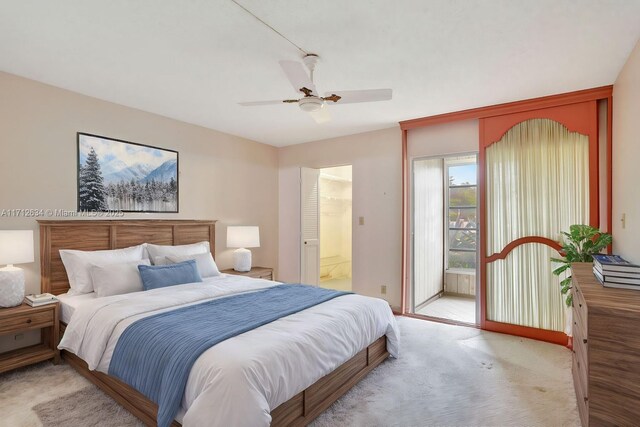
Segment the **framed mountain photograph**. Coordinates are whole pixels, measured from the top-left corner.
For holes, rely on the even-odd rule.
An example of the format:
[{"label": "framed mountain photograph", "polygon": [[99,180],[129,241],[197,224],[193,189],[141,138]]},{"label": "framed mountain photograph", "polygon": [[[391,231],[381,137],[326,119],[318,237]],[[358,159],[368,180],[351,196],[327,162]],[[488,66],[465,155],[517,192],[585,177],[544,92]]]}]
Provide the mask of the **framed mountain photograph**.
[{"label": "framed mountain photograph", "polygon": [[178,213],[179,196],[178,152],[174,151],[86,133],[77,133],[78,171],[78,211],[110,211]]}]

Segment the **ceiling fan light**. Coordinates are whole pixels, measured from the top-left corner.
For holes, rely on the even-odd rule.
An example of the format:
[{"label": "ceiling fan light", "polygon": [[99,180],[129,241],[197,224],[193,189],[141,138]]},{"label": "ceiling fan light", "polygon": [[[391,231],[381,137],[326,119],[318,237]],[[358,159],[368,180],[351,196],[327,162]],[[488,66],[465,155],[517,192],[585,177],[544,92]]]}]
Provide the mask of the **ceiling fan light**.
[{"label": "ceiling fan light", "polygon": [[314,112],[319,110],[323,107],[324,101],[317,97],[306,97],[299,100],[298,102],[300,109],[306,112]]}]

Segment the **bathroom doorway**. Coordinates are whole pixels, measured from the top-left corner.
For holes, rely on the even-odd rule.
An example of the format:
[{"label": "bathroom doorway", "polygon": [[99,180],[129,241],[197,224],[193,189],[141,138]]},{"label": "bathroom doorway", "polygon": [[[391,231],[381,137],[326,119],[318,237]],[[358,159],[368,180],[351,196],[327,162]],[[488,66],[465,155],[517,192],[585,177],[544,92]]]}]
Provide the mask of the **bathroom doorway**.
[{"label": "bathroom doorway", "polygon": [[348,291],[352,291],[352,165],[322,168],[319,175],[319,208],[320,248],[319,283],[321,287],[332,289]]}]

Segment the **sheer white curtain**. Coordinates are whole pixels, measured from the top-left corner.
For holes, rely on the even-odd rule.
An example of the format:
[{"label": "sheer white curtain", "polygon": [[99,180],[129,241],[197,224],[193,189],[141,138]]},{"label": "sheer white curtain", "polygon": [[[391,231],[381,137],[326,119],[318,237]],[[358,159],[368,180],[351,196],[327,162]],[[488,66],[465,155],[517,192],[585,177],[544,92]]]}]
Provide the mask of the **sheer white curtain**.
[{"label": "sheer white curtain", "polygon": [[414,305],[418,305],[440,292],[443,288],[444,269],[444,162],[442,158],[424,159],[414,161],[413,166],[414,193],[413,202],[413,283],[413,295]]},{"label": "sheer white curtain", "polygon": [[[501,140],[486,148],[486,180],[487,256],[501,252],[511,241],[528,236],[540,236],[558,241],[562,230],[567,230],[571,224],[589,224],[589,142],[587,136],[569,131],[560,123],[547,119],[532,119],[513,126]],[[559,279],[551,274],[552,268],[549,258],[558,254],[551,247],[537,243],[527,243],[515,249],[504,259],[487,264],[487,320],[558,331],[564,330],[564,305],[559,286]]]}]

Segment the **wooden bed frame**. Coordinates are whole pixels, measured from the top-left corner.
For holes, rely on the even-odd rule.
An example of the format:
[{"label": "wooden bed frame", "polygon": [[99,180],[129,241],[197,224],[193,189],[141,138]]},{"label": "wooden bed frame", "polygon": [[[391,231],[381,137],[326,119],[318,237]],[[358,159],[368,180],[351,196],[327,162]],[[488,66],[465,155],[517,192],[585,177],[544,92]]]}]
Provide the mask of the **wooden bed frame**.
[{"label": "wooden bed frame", "polygon": [[[66,272],[59,255],[59,249],[98,250],[123,248],[146,242],[165,245],[177,245],[209,241],[212,254],[215,258],[215,221],[191,220],[40,220],[41,291],[58,295],[68,291],[69,285]],[[303,426],[312,421],[389,356],[386,345],[386,336],[382,336],[331,373],[271,411],[272,426]],[[149,426],[156,426],[157,405],[133,388],[113,377],[97,371],[90,371],[82,359],[71,353],[63,351],[62,356],[71,366]],[[62,323],[60,337],[67,326]],[[173,426],[177,427],[181,425],[174,421]]]}]

